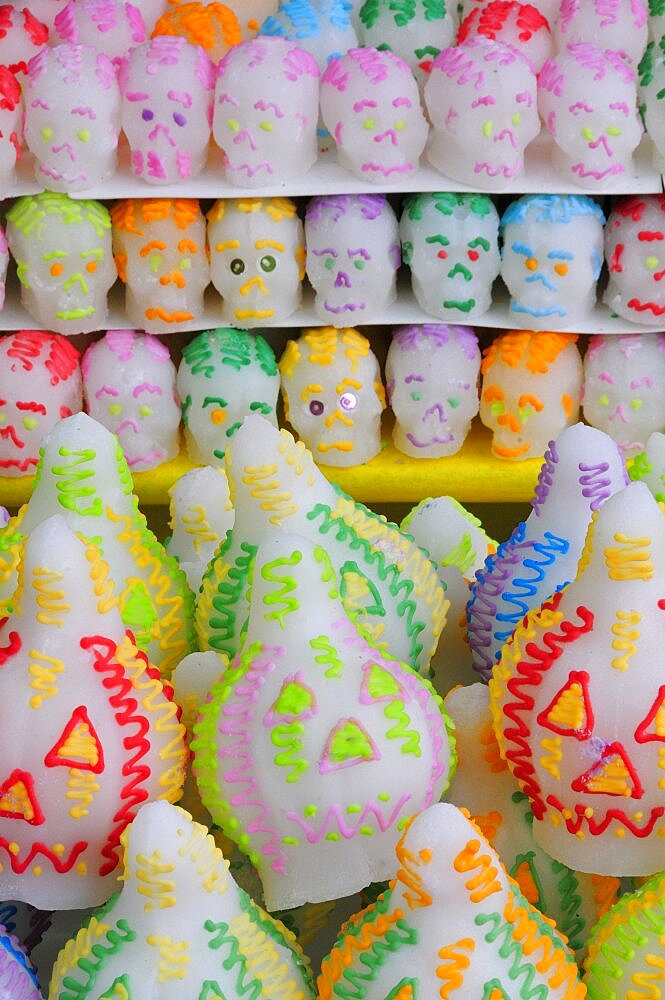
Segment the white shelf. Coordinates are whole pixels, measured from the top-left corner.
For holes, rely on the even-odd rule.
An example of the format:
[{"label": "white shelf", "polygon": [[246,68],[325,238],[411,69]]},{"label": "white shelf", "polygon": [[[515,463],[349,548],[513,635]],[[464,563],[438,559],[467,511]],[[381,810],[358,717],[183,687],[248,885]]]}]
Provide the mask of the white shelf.
[{"label": "white shelf", "polygon": [[[84,191],[72,193],[72,197],[104,200],[131,197],[188,197],[202,199],[235,198],[246,196],[269,197],[285,195],[307,197],[317,194],[344,194],[373,192],[402,193],[437,191],[475,192],[484,189],[490,194],[565,193],[608,195],[630,193],[660,193],[663,189],[662,176],[653,163],[653,146],[646,135],[635,154],[633,172],[614,180],[597,193],[565,180],[552,167],[552,140],[547,133],[542,132],[527,148],[524,172],[498,191],[463,184],[446,177],[427,164],[424,154],[419,170],[410,178],[401,178],[379,185],[359,179],[338,164],[334,149],[323,153],[309,172],[295,181],[250,189],[235,186],[225,181],[221,152],[212,142],[205,169],[196,177],[179,184],[167,185],[153,185],[133,176],[129,167],[129,155],[126,143],[121,143],[118,170],[108,182]],[[25,153],[19,164],[19,184],[4,195],[8,198],[40,191],[44,187],[34,180],[33,161],[31,153]]]}]

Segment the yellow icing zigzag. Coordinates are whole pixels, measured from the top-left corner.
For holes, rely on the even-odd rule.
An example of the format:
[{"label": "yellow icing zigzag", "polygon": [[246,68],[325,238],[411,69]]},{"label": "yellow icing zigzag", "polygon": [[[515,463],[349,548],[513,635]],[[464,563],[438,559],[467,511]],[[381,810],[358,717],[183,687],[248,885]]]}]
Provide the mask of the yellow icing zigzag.
[{"label": "yellow icing zigzag", "polygon": [[42,567],[36,567],[32,570],[33,575],[32,586],[36,594],[36,604],[41,610],[37,612],[36,619],[41,624],[62,627],[64,623],[64,617],[72,610],[70,605],[66,600],[65,590],[58,589],[57,584],[62,582],[64,578],[62,573]]},{"label": "yellow icing zigzag", "polygon": [[93,916],[86,925],[79,930],[75,937],[67,941],[64,947],[60,952],[53,967],[52,982],[61,982],[70,971],[75,968],[80,960],[91,955],[93,946],[108,933],[111,926],[100,921],[97,917]]},{"label": "yellow icing zigzag", "polygon": [[222,895],[228,890],[228,874],[229,861],[225,859],[221,864],[219,851],[212,835],[207,833],[204,827],[197,824],[193,824],[187,828],[187,840],[178,849],[178,856],[183,859],[189,857],[195,867],[195,871],[202,878],[202,885],[206,892]]},{"label": "yellow icing zigzag", "polygon": [[93,802],[95,793],[99,791],[100,787],[95,774],[88,771],[83,771],[77,768],[70,768],[67,786],[68,790],[65,794],[67,799],[74,800],[78,803],[70,808],[69,812],[73,819],[81,819],[89,814],[89,807]]},{"label": "yellow icing zigzag", "polygon": [[258,501],[260,509],[270,514],[268,520],[272,525],[280,526],[283,520],[297,512],[298,506],[291,491],[283,488],[278,473],[278,465],[272,464],[261,466],[244,466],[242,480],[244,484],[250,487],[251,496]]},{"label": "yellow icing zigzag", "polygon": [[476,872],[465,883],[465,887],[469,893],[470,902],[479,903],[494,893],[503,891],[499,878],[499,872],[490,855],[480,853],[482,846],[481,841],[477,839],[469,840],[453,861],[453,866],[457,872]]},{"label": "yellow icing zigzag", "polygon": [[31,708],[39,709],[44,701],[57,695],[58,691],[57,682],[57,675],[64,671],[64,662],[58,658],[52,657],[33,649],[29,653],[30,661],[28,670],[31,677],[30,685],[37,693],[31,697],[29,703]]},{"label": "yellow icing zigzag", "polygon": [[449,1000],[452,994],[464,986],[464,972],[470,965],[470,959],[463,951],[472,953],[475,949],[475,942],[473,938],[464,938],[439,949],[438,956],[445,963],[436,967],[436,974],[443,984],[440,989],[439,993],[441,1000]]},{"label": "yellow icing zigzag", "polygon": [[215,541],[218,536],[212,529],[209,523],[204,506],[200,505],[190,506],[191,516],[184,512],[181,519],[186,534],[192,536],[192,544],[195,552],[199,555],[201,547],[205,543]]},{"label": "yellow icing zigzag", "polygon": [[614,540],[617,544],[616,548],[608,547],[603,551],[609,579],[616,580],[649,580],[653,578],[654,566],[651,557],[650,548],[652,541],[649,537],[631,537],[619,532],[614,535]]},{"label": "yellow icing zigzag", "polygon": [[237,938],[239,949],[243,956],[248,976],[258,979],[270,1000],[306,1000],[301,990],[296,993],[296,985],[291,974],[291,967],[281,954],[272,938],[258,925],[253,921],[248,913],[243,912],[229,923],[229,933]]},{"label": "yellow icing zigzag", "polygon": [[158,949],[159,953],[158,969],[158,979],[160,983],[172,980],[181,980],[187,977],[187,967],[190,961],[189,950],[189,940],[178,941],[166,935],[151,934],[145,937],[147,944]]},{"label": "yellow icing zigzag", "polygon": [[160,851],[156,850],[149,856],[142,854],[137,855],[135,859],[135,875],[137,882],[137,891],[148,899],[144,906],[144,911],[149,912],[155,909],[164,909],[176,906],[177,900],[174,880],[163,877],[175,872],[175,865],[167,861],[162,860]]},{"label": "yellow icing zigzag", "polygon": [[629,661],[635,654],[637,650],[636,642],[640,637],[640,629],[632,626],[638,626],[641,620],[641,614],[636,611],[616,611],[616,621],[612,627],[612,634],[618,637],[612,641],[612,649],[623,654],[612,659],[611,664],[615,669],[624,672],[628,669]]}]

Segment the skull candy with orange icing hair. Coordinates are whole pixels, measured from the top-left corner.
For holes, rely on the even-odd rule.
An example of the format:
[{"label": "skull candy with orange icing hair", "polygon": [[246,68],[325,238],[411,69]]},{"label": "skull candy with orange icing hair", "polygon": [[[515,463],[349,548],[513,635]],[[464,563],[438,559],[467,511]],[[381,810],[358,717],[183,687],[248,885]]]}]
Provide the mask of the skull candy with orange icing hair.
[{"label": "skull candy with orange icing hair", "polygon": [[127,316],[136,328],[152,333],[166,333],[183,328],[204,314],[204,292],[210,277],[206,246],[205,220],[196,199],[121,199],[110,209],[113,228],[113,248],[120,278],[125,284],[125,300]]},{"label": "skull candy with orange icing hair", "polygon": [[378,362],[366,337],[354,328],[323,327],[304,331],[300,338],[288,342],[279,364],[287,418],[318,462],[339,467],[361,464],[373,458],[380,449],[380,424],[385,398]]},{"label": "skull candy with orange icing hair", "polygon": [[579,413],[582,385],[582,360],[577,344],[578,335],[548,332],[510,331],[497,336],[484,352],[481,367],[480,419],[492,432],[492,453],[499,458],[518,460],[543,456],[550,440],[554,438],[566,427],[576,422]]},{"label": "skull candy with orange icing hair", "polygon": [[231,47],[240,43],[243,37],[241,27],[236,10],[244,10],[244,3],[234,3],[233,7],[222,3],[203,0],[195,0],[173,3],[169,0],[166,11],[157,19],[151,34],[151,38],[182,38],[192,45],[200,46],[206,53],[212,64],[216,65]]}]

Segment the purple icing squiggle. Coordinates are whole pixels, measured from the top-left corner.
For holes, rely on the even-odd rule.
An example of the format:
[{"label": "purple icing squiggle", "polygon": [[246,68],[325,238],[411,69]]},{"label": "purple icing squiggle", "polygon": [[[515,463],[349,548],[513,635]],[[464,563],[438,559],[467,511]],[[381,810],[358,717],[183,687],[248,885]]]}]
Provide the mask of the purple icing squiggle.
[{"label": "purple icing squiggle", "polygon": [[531,504],[536,516],[540,516],[541,509],[549,494],[552,485],[557,464],[559,460],[556,445],[556,441],[551,440],[544,455],[544,461],[540,471]]}]

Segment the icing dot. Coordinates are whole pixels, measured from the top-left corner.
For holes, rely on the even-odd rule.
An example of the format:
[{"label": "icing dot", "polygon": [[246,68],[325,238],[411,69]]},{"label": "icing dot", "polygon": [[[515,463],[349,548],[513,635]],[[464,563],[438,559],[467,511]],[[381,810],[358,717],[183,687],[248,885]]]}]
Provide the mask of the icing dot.
[{"label": "icing dot", "polygon": [[339,404],[342,409],[349,411],[355,409],[357,405],[357,398],[354,393],[346,392],[339,397]]},{"label": "icing dot", "polygon": [[312,414],[316,416],[321,415],[324,410],[324,404],[319,400],[312,400],[309,405],[309,409]]},{"label": "icing dot", "polygon": [[154,112],[148,108],[142,110],[142,119],[145,121],[149,121],[153,120],[154,116]]},{"label": "icing dot", "polygon": [[244,272],[245,268],[244,262],[239,258],[234,258],[230,264],[230,269],[233,274],[238,275],[242,274]]}]

